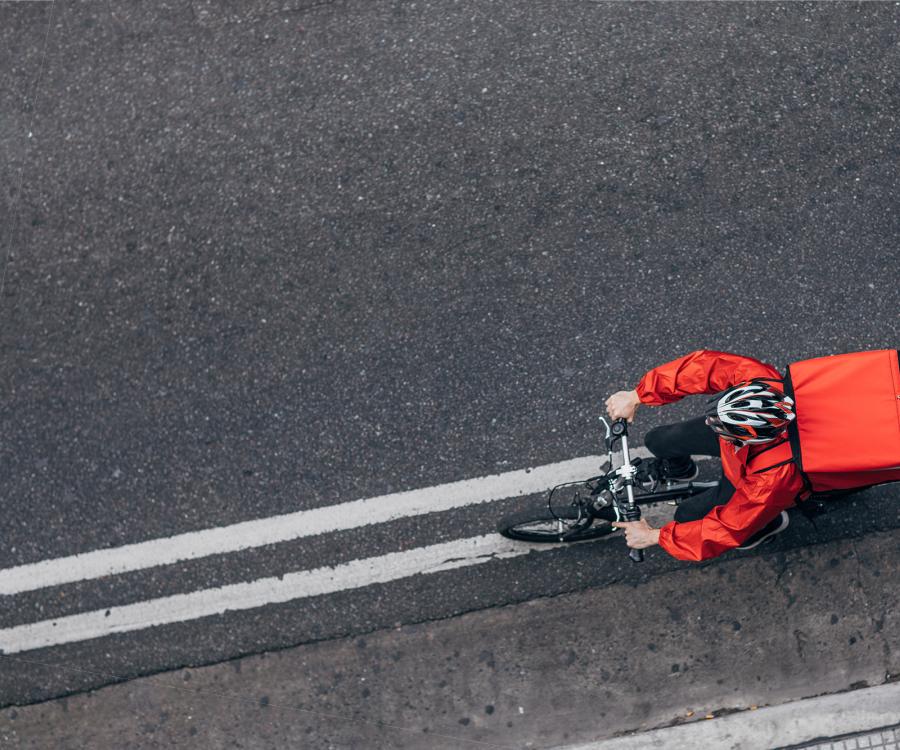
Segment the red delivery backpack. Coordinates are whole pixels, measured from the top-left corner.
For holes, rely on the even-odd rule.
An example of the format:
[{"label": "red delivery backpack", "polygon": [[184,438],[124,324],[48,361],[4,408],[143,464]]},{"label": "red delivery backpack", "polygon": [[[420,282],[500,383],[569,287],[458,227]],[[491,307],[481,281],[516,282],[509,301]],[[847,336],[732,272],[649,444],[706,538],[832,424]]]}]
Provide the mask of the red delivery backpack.
[{"label": "red delivery backpack", "polygon": [[803,474],[810,489],[817,494],[863,487],[900,480],[900,357],[897,350],[880,350],[829,356],[796,362],[787,367],[784,380],[785,393],[794,399],[796,418],[789,424],[788,433],[794,461]]}]

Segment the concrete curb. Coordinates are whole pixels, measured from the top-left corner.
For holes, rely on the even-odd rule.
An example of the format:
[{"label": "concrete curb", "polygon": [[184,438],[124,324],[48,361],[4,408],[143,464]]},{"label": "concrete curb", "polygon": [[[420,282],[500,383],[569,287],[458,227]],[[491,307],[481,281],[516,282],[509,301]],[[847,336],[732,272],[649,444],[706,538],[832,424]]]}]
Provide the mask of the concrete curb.
[{"label": "concrete curb", "polygon": [[891,683],[874,687],[791,702],[775,706],[732,714],[709,720],[703,720],[597,742],[560,747],[556,750],[645,750],[655,748],[709,748],[741,750],[772,750],[900,724],[900,683]]}]

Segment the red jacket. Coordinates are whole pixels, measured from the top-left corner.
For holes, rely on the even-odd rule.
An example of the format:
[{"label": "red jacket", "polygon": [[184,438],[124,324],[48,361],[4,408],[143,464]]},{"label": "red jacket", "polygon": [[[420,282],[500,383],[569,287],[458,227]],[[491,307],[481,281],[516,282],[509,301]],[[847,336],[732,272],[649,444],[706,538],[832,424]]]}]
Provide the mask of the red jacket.
[{"label": "red jacket", "polygon": [[[804,490],[803,479],[794,464],[790,463],[756,474],[757,464],[772,465],[791,455],[789,444],[767,451],[758,462],[753,460],[768,446],[758,444],[739,448],[720,438],[720,449],[724,474],[736,489],[734,495],[726,504],[715,507],[702,520],[667,524],[660,531],[659,544],[670,554],[678,559],[697,561],[711,558],[739,545],[784,510],[792,506]],[[756,377],[781,379],[782,375],[773,367],[754,359],[724,352],[701,350],[653,369],[642,378],[636,389],[642,403],[653,405],[672,403],[687,395],[716,393]]]}]

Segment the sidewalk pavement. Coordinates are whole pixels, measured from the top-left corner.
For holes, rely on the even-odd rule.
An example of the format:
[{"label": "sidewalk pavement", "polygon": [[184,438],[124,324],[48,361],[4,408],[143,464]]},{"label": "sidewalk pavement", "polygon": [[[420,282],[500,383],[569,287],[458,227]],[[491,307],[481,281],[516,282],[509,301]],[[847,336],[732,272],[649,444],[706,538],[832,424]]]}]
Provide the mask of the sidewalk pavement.
[{"label": "sidewalk pavement", "polygon": [[703,718],[684,724],[592,743],[560,747],[555,750],[651,750],[658,748],[669,750],[708,748],[719,750],[857,750],[863,748],[871,750],[900,750],[900,683],[890,683],[885,685],[791,702],[780,705],[745,711],[710,719]]}]

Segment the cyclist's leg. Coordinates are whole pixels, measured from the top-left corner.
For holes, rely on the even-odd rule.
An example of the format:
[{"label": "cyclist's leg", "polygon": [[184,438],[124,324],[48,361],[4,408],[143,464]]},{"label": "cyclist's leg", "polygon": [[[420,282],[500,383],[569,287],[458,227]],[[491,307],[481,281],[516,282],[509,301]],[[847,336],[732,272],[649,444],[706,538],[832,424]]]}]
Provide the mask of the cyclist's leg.
[{"label": "cyclist's leg", "polygon": [[699,455],[720,456],[718,437],[705,423],[705,417],[699,417],[679,423],[652,428],[645,437],[645,446],[658,458],[668,459],[674,472],[690,465],[690,455]]},{"label": "cyclist's leg", "polygon": [[734,494],[735,488],[723,474],[718,485],[683,501],[676,508],[674,519],[677,523],[698,520],[706,516],[715,506],[725,504]]}]

